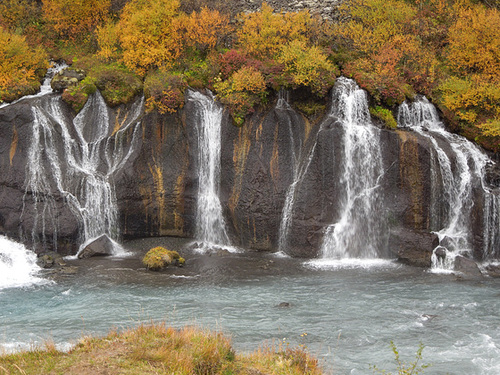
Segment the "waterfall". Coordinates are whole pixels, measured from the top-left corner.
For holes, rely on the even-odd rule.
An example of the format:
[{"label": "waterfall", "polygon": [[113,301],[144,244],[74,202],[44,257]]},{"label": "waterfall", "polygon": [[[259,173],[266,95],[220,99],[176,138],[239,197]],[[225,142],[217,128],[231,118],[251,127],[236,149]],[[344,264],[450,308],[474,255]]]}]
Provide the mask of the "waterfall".
[{"label": "waterfall", "polygon": [[342,128],[343,134],[342,142],[343,150],[342,160],[337,161],[340,169],[340,191],[338,191],[339,209],[337,221],[327,227],[321,249],[322,259],[365,258],[378,258],[384,247],[384,223],[381,217],[382,203],[382,197],[379,193],[379,180],[383,174],[382,154],[380,148],[380,132],[371,123],[366,93],[357,86],[354,81],[341,76],[334,87],[333,98],[332,115],[338,118],[337,124]]},{"label": "waterfall", "polygon": [[[111,181],[112,174],[121,169],[131,154],[139,139],[139,118],[143,105],[142,100],[134,104],[125,123],[115,133],[109,118],[108,108],[99,92],[91,96],[81,112],[72,120],[64,110],[64,104],[59,96],[44,97],[33,104],[33,131],[28,154],[25,183],[26,188],[23,203],[22,218],[28,205],[34,210],[34,221],[31,236],[32,243],[46,247],[50,245],[57,247],[58,228],[65,224],[58,221],[58,203],[52,192],[57,191],[80,224],[80,250],[90,241],[102,235],[106,235],[113,240],[119,240],[118,211],[114,187]],[[135,125],[131,142],[125,142],[124,131]],[[51,241],[44,237],[48,228],[52,229],[53,237]],[[21,239],[27,234],[21,233]]]},{"label": "waterfall", "polygon": [[281,218],[278,243],[278,254],[284,256],[287,252],[289,232],[291,228],[293,219],[293,209],[295,201],[295,193],[299,184],[303,179],[311,163],[313,157],[317,142],[315,141],[306,158],[302,158],[302,142],[300,137],[294,137],[293,126],[291,117],[294,112],[288,103],[288,92],[284,90],[280,90],[277,104],[275,109],[281,112],[285,119],[288,133],[290,138],[291,158],[290,163],[292,167],[292,182],[287,190]]},{"label": "waterfall", "polygon": [[203,252],[216,248],[224,248],[231,250],[229,238],[227,234],[225,221],[223,216],[221,203],[219,197],[221,158],[221,125],[223,108],[214,99],[212,95],[204,95],[199,92],[189,91],[188,99],[196,105],[196,125],[198,144],[198,153],[197,157],[199,177],[198,187],[196,221],[196,230],[195,234],[198,250]]},{"label": "waterfall", "polygon": [[473,238],[471,218],[474,205],[477,204],[474,194],[479,189],[484,202],[483,227],[483,249],[484,259],[492,256],[499,239],[499,221],[498,217],[499,199],[486,186],[484,181],[485,167],[491,160],[475,145],[463,137],[447,132],[434,107],[425,97],[421,97],[411,104],[405,102],[400,106],[398,116],[398,126],[412,129],[430,141],[433,152],[431,166],[431,226],[439,238],[439,246],[434,250],[432,258],[432,268],[440,270],[449,271],[453,270],[455,257],[459,255],[472,256],[473,250],[472,246]]},{"label": "waterfall", "polygon": [[12,241],[6,237],[0,235],[0,290],[7,288],[23,287],[35,284],[45,283],[47,281],[37,276],[41,269],[36,263],[37,258],[35,254],[24,247],[22,244]]}]

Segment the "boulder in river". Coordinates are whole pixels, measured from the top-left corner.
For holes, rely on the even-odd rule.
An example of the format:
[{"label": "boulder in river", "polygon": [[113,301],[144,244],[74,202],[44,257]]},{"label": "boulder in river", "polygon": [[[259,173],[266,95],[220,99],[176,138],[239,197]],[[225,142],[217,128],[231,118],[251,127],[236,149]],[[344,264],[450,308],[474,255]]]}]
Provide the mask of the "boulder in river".
[{"label": "boulder in river", "polygon": [[83,250],[78,253],[78,258],[81,259],[88,258],[96,256],[109,256],[114,254],[114,245],[112,240],[106,235],[102,235],[87,245]]}]

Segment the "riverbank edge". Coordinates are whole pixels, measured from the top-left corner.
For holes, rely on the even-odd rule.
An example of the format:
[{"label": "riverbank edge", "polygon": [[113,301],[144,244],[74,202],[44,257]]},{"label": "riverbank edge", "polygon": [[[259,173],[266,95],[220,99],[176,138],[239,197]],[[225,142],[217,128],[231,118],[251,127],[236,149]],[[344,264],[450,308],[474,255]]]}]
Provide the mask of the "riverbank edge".
[{"label": "riverbank edge", "polygon": [[230,338],[225,334],[195,326],[188,326],[178,329],[168,326],[164,323],[151,322],[122,330],[113,329],[104,337],[83,336],[69,352],[58,351],[52,342],[46,342],[42,348],[11,354],[0,355],[0,373],[5,374],[59,374],[63,373],[80,374],[155,374],[159,373],[212,375],[219,374],[262,375],[267,374],[303,374],[318,375],[324,373],[317,359],[308,353],[305,346],[292,347],[283,342],[272,346],[263,346],[251,353],[236,353],[232,347]]}]

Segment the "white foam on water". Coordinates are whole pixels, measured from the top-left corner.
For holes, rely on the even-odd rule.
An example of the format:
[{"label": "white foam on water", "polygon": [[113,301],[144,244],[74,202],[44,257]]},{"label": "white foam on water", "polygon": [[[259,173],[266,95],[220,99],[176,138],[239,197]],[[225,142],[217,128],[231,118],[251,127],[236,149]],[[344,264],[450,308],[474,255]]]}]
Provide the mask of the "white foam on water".
[{"label": "white foam on water", "polygon": [[23,245],[13,241],[4,236],[0,236],[0,290],[8,288],[16,288],[29,286],[37,284],[42,284],[52,282],[37,276],[41,269],[36,263],[37,255],[29,250]]},{"label": "white foam on water", "polygon": [[384,268],[389,268],[398,267],[399,265],[394,262],[394,260],[387,259],[373,258],[343,258],[341,259],[319,259],[305,262],[304,264],[308,267],[316,269],[348,269],[359,268],[363,269]]}]

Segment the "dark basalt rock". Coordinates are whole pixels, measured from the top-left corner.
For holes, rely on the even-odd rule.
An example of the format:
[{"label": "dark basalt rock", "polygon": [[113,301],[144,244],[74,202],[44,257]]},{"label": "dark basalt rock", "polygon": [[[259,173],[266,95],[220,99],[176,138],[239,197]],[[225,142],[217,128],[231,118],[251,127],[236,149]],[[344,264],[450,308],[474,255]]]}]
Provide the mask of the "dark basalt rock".
[{"label": "dark basalt rock", "polygon": [[459,255],[455,257],[454,269],[455,271],[460,272],[467,276],[476,277],[481,277],[482,273],[477,264],[474,260]]},{"label": "dark basalt rock", "polygon": [[438,246],[434,251],[434,253],[438,259],[442,259],[443,260],[445,259],[447,255],[447,251],[446,248],[442,246]]},{"label": "dark basalt rock", "polygon": [[102,235],[90,243],[84,248],[79,252],[78,257],[80,259],[88,258],[98,256],[108,256],[113,255],[114,251],[114,245],[110,238],[106,235]]},{"label": "dark basalt rock", "polygon": [[390,234],[389,248],[397,255],[398,260],[402,263],[414,266],[427,268],[431,266],[431,258],[433,249],[437,246],[438,242],[437,235],[425,232],[406,229],[402,228],[398,230],[392,230]]},{"label": "dark basalt rock", "polygon": [[[234,245],[259,251],[272,251],[278,248],[280,225],[287,192],[294,179],[294,163],[297,158],[310,162],[301,180],[297,182],[287,249],[289,256],[312,258],[318,256],[326,228],[338,218],[340,192],[342,188],[340,161],[343,157],[342,132],[337,119],[327,114],[312,121],[291,108],[277,109],[269,108],[257,110],[240,128],[233,126],[228,112],[223,114],[222,133],[220,198],[230,238]],[[141,115],[135,145],[126,150],[129,154],[122,167],[109,176],[115,190],[119,213],[119,227],[125,239],[162,236],[193,237],[195,232],[196,205],[198,186],[196,107],[188,101],[179,113],[163,115],[153,112]],[[380,130],[380,138],[384,171],[379,188],[384,198],[384,212],[379,216],[388,229],[382,234],[390,252],[379,256],[397,256],[402,263],[429,268],[432,252],[439,244],[432,230],[437,230],[433,221],[438,214],[430,208],[432,149],[429,139],[415,132],[403,130]],[[76,253],[81,225],[55,186],[48,186],[46,194],[36,196],[26,188],[26,170],[34,119],[31,98],[0,110],[0,232],[18,239],[20,230],[29,237],[28,241],[45,238],[47,242],[37,245],[37,253],[55,249],[61,254]],[[136,129],[132,125],[119,134],[114,133],[116,124],[124,123],[132,105],[107,110],[110,120],[110,141],[106,146],[113,147],[118,142],[131,142]],[[57,228],[45,228],[45,234],[33,229],[36,225],[36,209],[26,202],[45,199],[53,197]],[[482,200],[477,197],[471,220],[474,234],[474,247],[480,249],[482,227],[478,224],[483,216]],[[500,174],[495,167],[488,167],[487,182],[494,187],[500,184]],[[54,121],[54,143],[58,145],[60,155],[65,155],[59,125]],[[62,74],[74,82],[84,78],[81,73],[68,69]],[[102,254],[112,254],[108,243],[104,243]],[[56,245],[51,242],[55,232],[58,237]],[[473,256],[481,259],[478,250]]]}]

